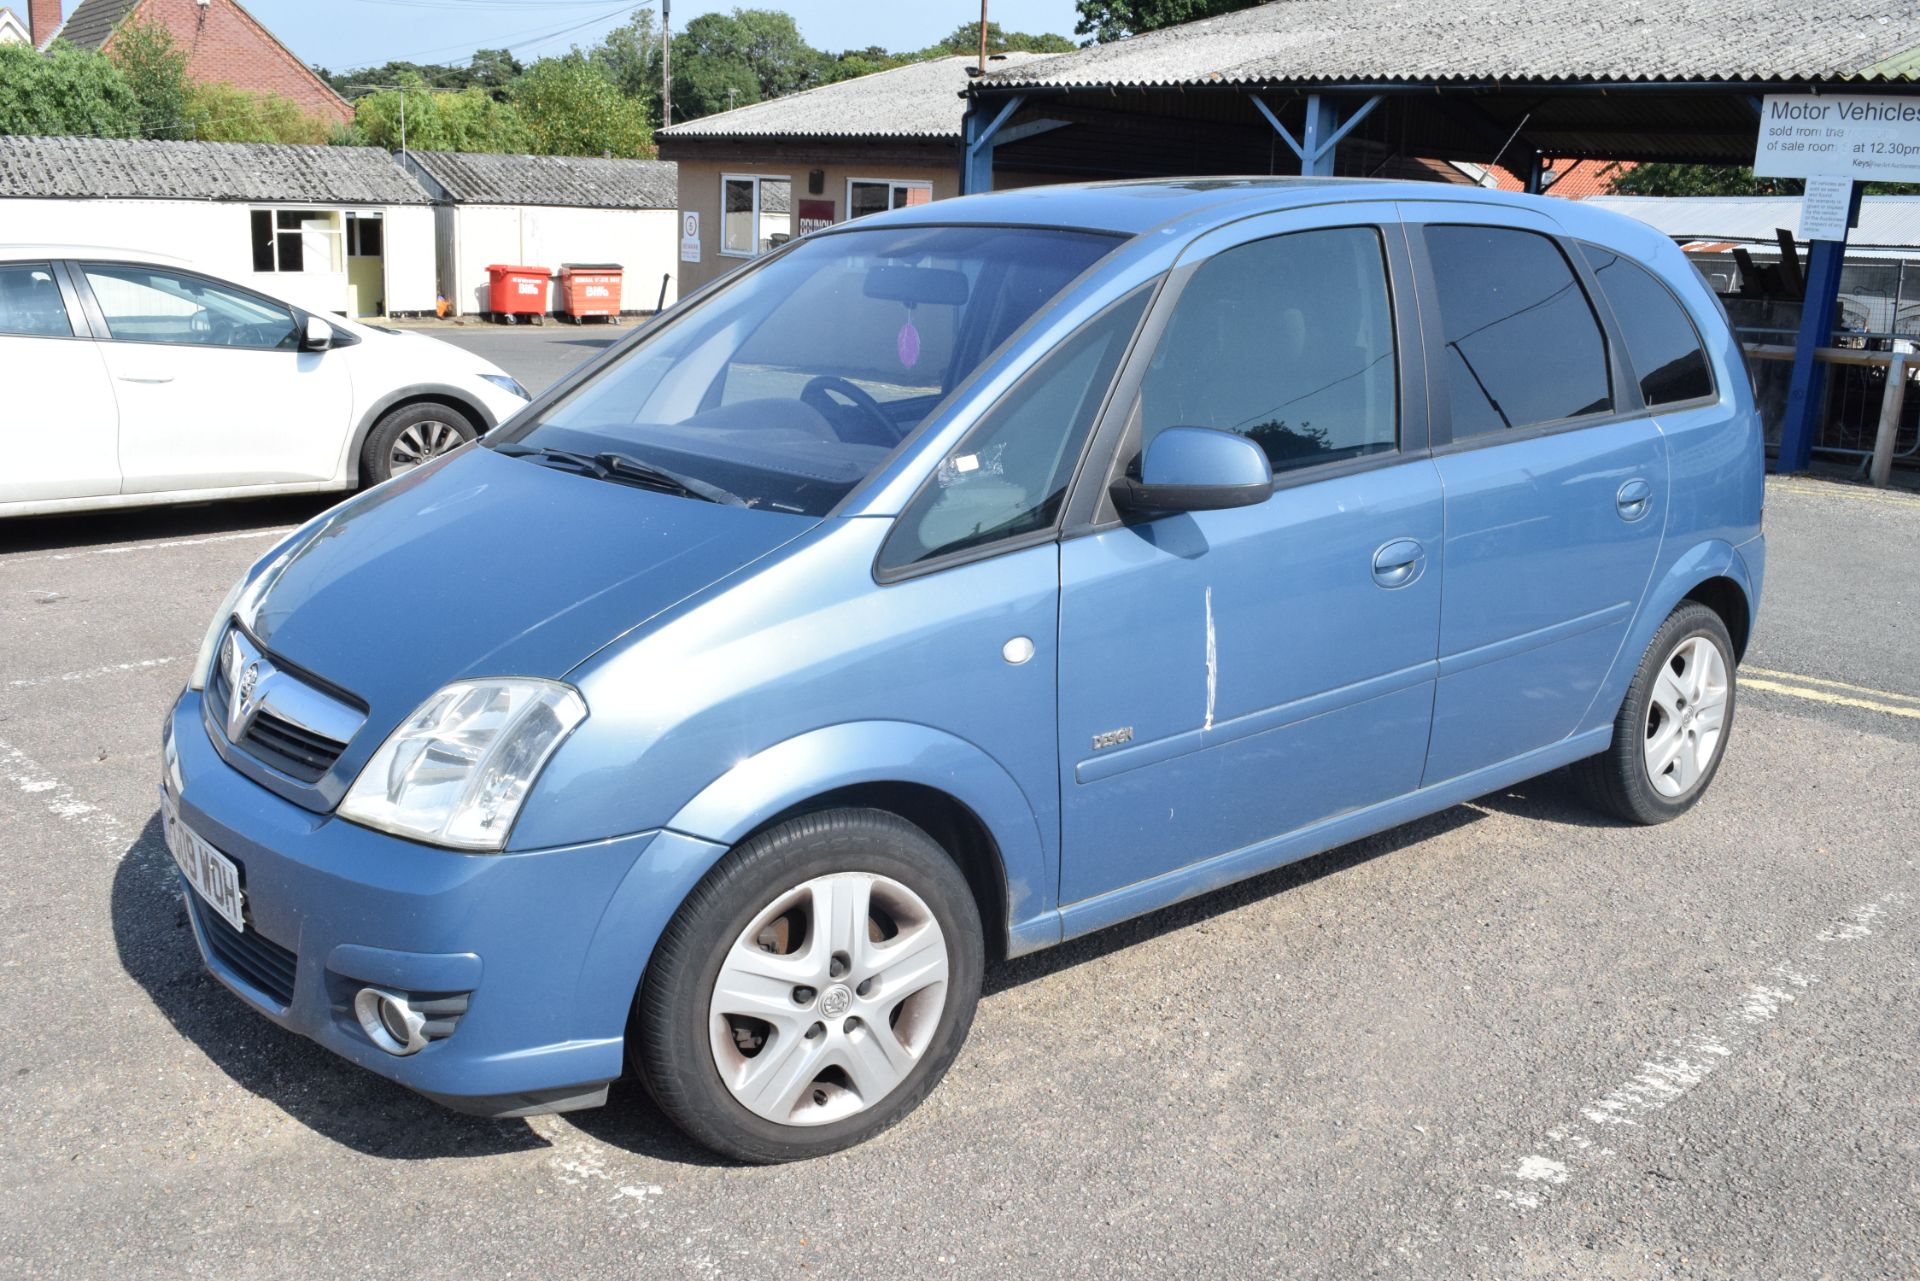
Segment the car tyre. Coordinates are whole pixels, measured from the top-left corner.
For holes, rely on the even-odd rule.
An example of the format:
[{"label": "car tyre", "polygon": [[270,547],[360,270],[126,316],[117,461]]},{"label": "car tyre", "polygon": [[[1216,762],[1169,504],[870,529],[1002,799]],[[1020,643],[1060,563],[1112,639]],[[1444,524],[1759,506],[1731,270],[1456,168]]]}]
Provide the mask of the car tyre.
[{"label": "car tyre", "polygon": [[691,1138],[721,1154],[748,1163],[778,1163],[821,1156],[870,1139],[909,1114],[942,1078],[964,1043],[976,1006],[985,964],[981,922],[966,879],[945,850],[917,826],[882,810],[842,809],[801,816],[752,837],[721,860],[691,892],[659,940],[636,998],[629,1043],[636,1071],[660,1109]]},{"label": "car tyre", "polygon": [[1723,758],[1733,725],[1736,697],[1734,648],[1725,622],[1710,607],[1688,600],[1667,617],[1649,645],[1615,720],[1613,741],[1608,750],[1576,765],[1573,772],[1580,789],[1596,808],[1631,824],[1652,825],[1668,821],[1690,810],[1706,792]]},{"label": "car tyre", "polygon": [[379,419],[363,443],[360,474],[365,485],[380,483],[439,457],[478,437],[478,432],[468,414],[440,402],[423,402],[397,408]]}]

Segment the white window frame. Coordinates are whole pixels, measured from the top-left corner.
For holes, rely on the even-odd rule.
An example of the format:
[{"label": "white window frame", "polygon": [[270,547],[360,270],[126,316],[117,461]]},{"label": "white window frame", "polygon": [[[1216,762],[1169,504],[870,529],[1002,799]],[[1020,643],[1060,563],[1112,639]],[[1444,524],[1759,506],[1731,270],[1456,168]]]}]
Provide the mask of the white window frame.
[{"label": "white window frame", "polygon": [[[791,194],[793,180],[791,175],[777,174],[727,173],[723,171],[720,182],[718,253],[723,256],[744,259],[756,258],[764,252],[759,247],[762,240],[762,206],[761,185],[766,182],[786,182],[789,186],[789,233],[792,227]],[[752,198],[750,233],[751,248],[745,251],[727,248],[727,210],[726,195],[728,182],[745,182],[751,184]]]},{"label": "white window frame", "polygon": [[[247,259],[250,268],[255,275],[336,275],[345,270],[346,247],[345,240],[346,210],[338,207],[307,207],[284,205],[254,205],[249,207],[249,245],[251,249],[252,217],[253,212],[265,212],[269,215],[273,266],[269,271],[252,266],[252,258]],[[318,230],[331,240],[327,265],[316,269],[304,265],[298,272],[281,266],[279,239],[280,234],[307,234],[306,220],[315,216],[332,220],[332,225]],[[279,224],[284,213],[303,217],[302,227],[296,229],[282,229]],[[337,270],[331,264],[336,260],[342,264]]]},{"label": "white window frame", "polygon": [[893,203],[894,192],[899,189],[919,189],[927,191],[929,204],[932,199],[932,182],[927,180],[908,180],[879,177],[854,177],[846,178],[845,193],[845,205],[847,220],[854,220],[852,188],[857,184],[885,185],[889,188],[888,210],[896,207]]}]

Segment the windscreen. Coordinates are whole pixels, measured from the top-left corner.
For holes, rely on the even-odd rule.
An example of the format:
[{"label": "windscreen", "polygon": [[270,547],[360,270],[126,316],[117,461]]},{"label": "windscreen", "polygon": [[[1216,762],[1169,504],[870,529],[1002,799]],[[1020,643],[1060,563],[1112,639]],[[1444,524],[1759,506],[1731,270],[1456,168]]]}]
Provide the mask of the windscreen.
[{"label": "windscreen", "polygon": [[811,239],[733,283],[659,329],[633,350],[551,407],[486,438],[490,448],[695,498],[821,516],[860,481],[999,345],[1085,269],[1120,243],[1110,235],[1050,229],[948,226],[850,231]]}]

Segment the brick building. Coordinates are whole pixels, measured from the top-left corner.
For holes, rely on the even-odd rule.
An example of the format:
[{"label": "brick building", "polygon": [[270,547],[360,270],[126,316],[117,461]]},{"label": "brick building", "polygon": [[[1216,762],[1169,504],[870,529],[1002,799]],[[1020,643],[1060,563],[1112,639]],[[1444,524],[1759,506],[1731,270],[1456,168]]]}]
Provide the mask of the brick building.
[{"label": "brick building", "polygon": [[352,121],[354,109],[235,0],[82,0],[61,24],[61,0],[31,0],[32,29],[36,45],[43,48],[55,36],[84,49],[109,50],[115,31],[130,18],[164,26],[187,57],[187,76],[199,83],[228,83],[249,92],[273,94],[293,101],[303,112],[343,125]]}]

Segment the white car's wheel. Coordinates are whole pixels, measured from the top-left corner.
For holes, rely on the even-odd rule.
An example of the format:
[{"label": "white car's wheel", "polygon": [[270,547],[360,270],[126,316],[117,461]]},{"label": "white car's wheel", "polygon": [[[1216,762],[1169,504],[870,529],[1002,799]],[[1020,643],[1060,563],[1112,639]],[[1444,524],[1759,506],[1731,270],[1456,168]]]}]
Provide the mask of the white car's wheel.
[{"label": "white car's wheel", "polygon": [[377,484],[441,457],[476,437],[478,433],[468,415],[440,402],[424,402],[395,409],[383,417],[368,434],[362,452],[361,477],[364,484]]}]

